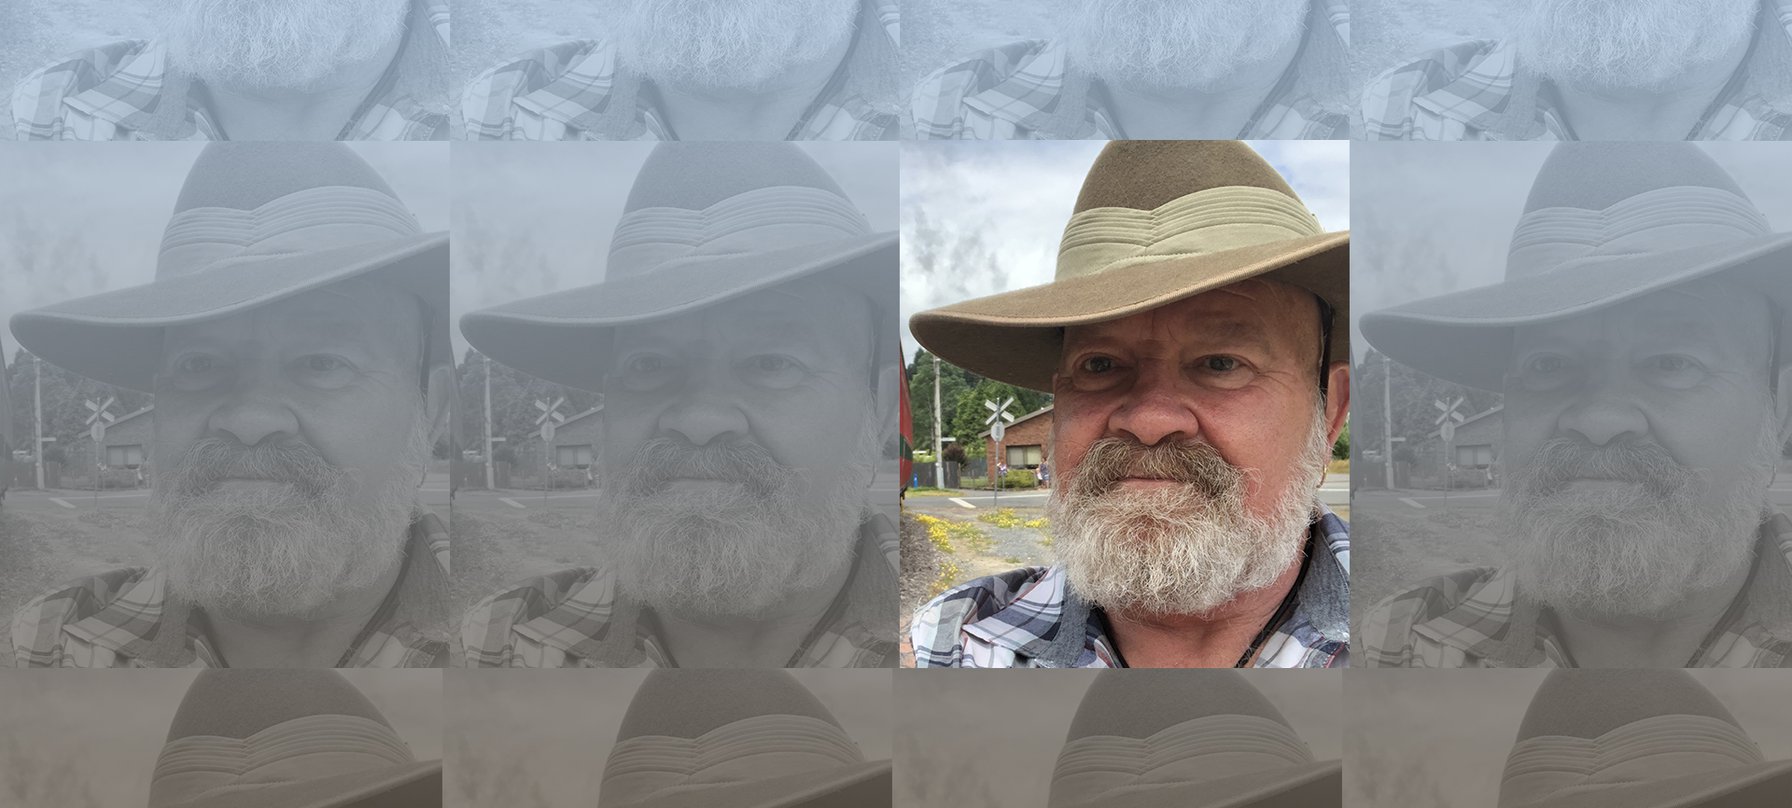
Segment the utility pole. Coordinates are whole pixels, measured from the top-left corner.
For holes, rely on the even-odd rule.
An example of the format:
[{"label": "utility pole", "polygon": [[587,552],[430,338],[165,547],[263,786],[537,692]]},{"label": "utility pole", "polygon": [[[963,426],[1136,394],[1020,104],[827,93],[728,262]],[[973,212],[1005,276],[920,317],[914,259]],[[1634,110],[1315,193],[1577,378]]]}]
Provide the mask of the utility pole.
[{"label": "utility pole", "polygon": [[45,477],[44,472],[42,427],[43,419],[41,397],[41,360],[33,353],[34,373],[34,447],[36,486],[41,492],[45,487]]},{"label": "utility pole", "polygon": [[933,449],[935,457],[936,479],[936,486],[942,489],[946,488],[945,483],[942,442],[941,438],[942,434],[941,422],[943,415],[941,408],[940,365],[939,357],[934,353],[933,358],[933,366],[935,376],[933,386],[933,407],[934,411],[933,428]]},{"label": "utility pole", "polygon": [[1395,486],[1394,460],[1392,455],[1391,380],[1391,359],[1384,353],[1382,355],[1384,368],[1383,393],[1384,426],[1383,431],[1383,455],[1387,489],[1391,492]]},{"label": "utility pole", "polygon": [[483,451],[485,486],[487,490],[495,490],[493,450],[492,445],[491,384],[491,364],[490,359],[482,354],[484,374],[484,414]]}]

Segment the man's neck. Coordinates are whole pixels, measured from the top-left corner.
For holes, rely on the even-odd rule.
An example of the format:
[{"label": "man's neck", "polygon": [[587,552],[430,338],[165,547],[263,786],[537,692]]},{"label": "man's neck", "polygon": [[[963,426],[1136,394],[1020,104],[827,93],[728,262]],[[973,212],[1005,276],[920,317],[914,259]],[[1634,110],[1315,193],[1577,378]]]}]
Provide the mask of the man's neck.
[{"label": "man's neck", "polygon": [[340,594],[330,602],[323,613],[299,618],[241,618],[213,612],[206,613],[210,638],[228,666],[240,668],[285,667],[335,667],[388,596],[401,573],[405,559],[402,555],[388,572],[369,586]]},{"label": "man's neck", "polygon": [[1717,61],[1687,70],[1661,87],[1645,89],[1604,88],[1577,88],[1559,82],[1555,87],[1562,115],[1579,140],[1685,140],[1737,71],[1750,48],[1750,40],[1744,39]]},{"label": "man's neck", "polygon": [[843,567],[818,586],[792,593],[776,605],[770,614],[750,618],[732,617],[696,617],[679,614],[671,610],[657,611],[659,638],[680,668],[769,668],[784,667],[834,603],[849,579],[854,562],[850,559]]},{"label": "man's neck", "polygon": [[1575,615],[1562,611],[1554,612],[1557,632],[1577,667],[1592,668],[1659,667],[1685,667],[1737,599],[1749,579],[1750,568],[1745,566],[1720,585],[1692,593],[1677,604],[1673,612],[1664,616],[1617,616]]},{"label": "man's neck", "polygon": [[1131,139],[1228,139],[1237,137],[1283,78],[1301,48],[1301,38],[1294,38],[1269,59],[1240,67],[1238,71],[1211,86],[1199,88],[1130,85],[1122,81],[1104,80],[1108,108],[1121,130]]},{"label": "man's neck", "polygon": [[678,139],[692,141],[721,140],[785,140],[800,123],[804,115],[833,77],[846,57],[855,38],[848,35],[818,59],[793,65],[781,75],[762,87],[753,90],[700,88],[655,82],[654,87],[659,96],[659,106]]},{"label": "man's neck", "polygon": [[1200,616],[1178,615],[1129,615],[1113,611],[1107,613],[1115,644],[1129,668],[1171,668],[1234,667],[1278,610],[1298,580],[1305,561],[1304,553],[1269,586],[1241,594],[1215,612]]},{"label": "man's neck", "polygon": [[405,38],[402,33],[370,59],[344,64],[315,87],[302,90],[274,88],[243,89],[217,83],[207,83],[208,109],[223,132],[232,140],[247,141],[257,140],[318,141],[336,140],[385,74],[398,53]]}]

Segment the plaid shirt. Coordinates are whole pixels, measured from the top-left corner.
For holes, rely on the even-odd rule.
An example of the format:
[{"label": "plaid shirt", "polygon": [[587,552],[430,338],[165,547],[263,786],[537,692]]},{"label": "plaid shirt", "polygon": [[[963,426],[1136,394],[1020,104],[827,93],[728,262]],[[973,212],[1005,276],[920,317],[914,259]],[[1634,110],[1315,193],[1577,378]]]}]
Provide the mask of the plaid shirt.
[{"label": "plaid shirt", "polygon": [[[1553,90],[1546,81],[1518,67],[1514,45],[1506,41],[1476,40],[1433,51],[1381,74],[1368,84],[1361,98],[1362,136],[1370,140],[1573,140],[1577,138],[1555,105]],[[1780,49],[1792,48],[1792,0],[1765,0],[1757,31],[1780,40],[1768,44],[1760,34],[1748,58],[1688,134],[1686,140],[1779,140],[1791,138],[1792,112],[1775,106],[1750,76],[1774,69],[1765,45]]]},{"label": "plaid shirt", "polygon": [[[1503,569],[1475,568],[1433,578],[1379,603],[1364,618],[1358,632],[1366,643],[1358,658],[1365,667],[1477,668],[1486,667],[1575,667],[1571,656],[1550,628],[1551,621],[1539,606],[1520,594],[1514,573]],[[1761,525],[1757,565],[1743,591],[1685,667],[1792,667],[1792,521],[1775,512]]]},{"label": "plaid shirt", "polygon": [[[160,41],[123,40],[78,53],[30,73],[13,89],[12,110],[18,140],[222,140],[227,138],[204,103],[204,89],[191,77],[169,67],[166,46]],[[447,140],[450,105],[440,100],[418,98],[414,87],[447,80],[442,76],[425,76],[445,65],[450,33],[448,0],[417,0],[405,43],[384,76],[339,134],[337,140]],[[434,35],[419,33],[427,27]]]},{"label": "plaid shirt", "polygon": [[[1070,592],[1063,567],[1028,567],[972,581],[944,592],[918,609],[909,629],[917,667],[975,667],[1102,668],[1119,667],[1119,657],[1098,609]],[[1348,609],[1349,525],[1320,503],[1311,531],[1312,547],[1325,546],[1330,552],[1310,554],[1290,611],[1272,630],[1251,661],[1251,668],[1343,668],[1349,659]]]},{"label": "plaid shirt", "polygon": [[[980,52],[922,78],[912,93],[905,122],[915,139],[1126,139],[1106,105],[1101,82],[1071,65],[1066,43],[1053,40],[1027,40]],[[1347,75],[1348,7],[1345,0],[1315,0],[1302,53],[1237,136],[1242,139],[1348,139],[1348,107],[1320,99],[1302,76]]]},{"label": "plaid shirt", "polygon": [[[677,667],[661,639],[655,635],[653,613],[617,594],[615,576],[609,568],[571,568],[527,581],[519,587],[488,597],[470,609],[463,618],[462,635],[469,667]],[[874,513],[861,525],[857,555],[841,594],[784,667],[894,667],[898,656],[892,608],[896,600],[899,540],[888,518]]]},{"label": "plaid shirt", "polygon": [[[227,666],[206,631],[203,612],[168,592],[165,574],[155,568],[127,567],[78,580],[30,601],[15,614],[11,628],[17,667],[147,668],[154,667],[214,668]],[[423,514],[411,524],[405,561],[397,584],[335,667],[448,667],[452,638],[438,605],[447,601],[450,538],[446,527],[435,515]]]},{"label": "plaid shirt", "polygon": [[[467,84],[461,100],[466,140],[678,140],[663,112],[656,105],[652,85],[619,64],[616,44],[608,41],[576,40],[533,51],[484,72]],[[839,68],[787,136],[788,140],[895,140],[899,132],[899,110],[892,93],[876,87],[895,75],[900,16],[896,0],[865,0],[855,40]],[[865,24],[875,19],[877,27]]]}]

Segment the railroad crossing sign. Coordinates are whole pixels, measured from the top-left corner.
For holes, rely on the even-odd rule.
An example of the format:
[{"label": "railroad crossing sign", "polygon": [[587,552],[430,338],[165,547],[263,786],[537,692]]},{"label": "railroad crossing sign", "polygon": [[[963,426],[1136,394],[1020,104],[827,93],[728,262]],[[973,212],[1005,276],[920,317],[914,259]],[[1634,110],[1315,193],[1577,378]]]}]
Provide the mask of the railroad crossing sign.
[{"label": "railroad crossing sign", "polygon": [[992,400],[986,400],[982,403],[991,413],[985,420],[986,425],[990,426],[992,439],[999,443],[1004,440],[1006,423],[1014,421],[1014,416],[1006,411],[1014,402],[1015,398],[1011,396],[999,403]]},{"label": "railroad crossing sign", "polygon": [[537,419],[535,423],[541,427],[539,433],[544,444],[553,441],[556,426],[565,420],[564,416],[559,413],[558,409],[565,401],[565,397],[559,397],[551,404],[541,400],[536,400],[533,405],[542,413]]},{"label": "railroad crossing sign", "polygon": [[85,422],[90,428],[90,435],[96,444],[103,440],[107,426],[116,419],[107,409],[116,401],[116,397],[108,397],[103,404],[90,400],[84,401],[84,406],[91,412]]},{"label": "railroad crossing sign", "polygon": [[1446,443],[1452,442],[1456,426],[1462,423],[1467,419],[1457,410],[1466,400],[1462,397],[1457,397],[1453,402],[1447,403],[1440,399],[1434,400],[1434,405],[1441,413],[1434,422],[1440,429],[1441,436]]}]

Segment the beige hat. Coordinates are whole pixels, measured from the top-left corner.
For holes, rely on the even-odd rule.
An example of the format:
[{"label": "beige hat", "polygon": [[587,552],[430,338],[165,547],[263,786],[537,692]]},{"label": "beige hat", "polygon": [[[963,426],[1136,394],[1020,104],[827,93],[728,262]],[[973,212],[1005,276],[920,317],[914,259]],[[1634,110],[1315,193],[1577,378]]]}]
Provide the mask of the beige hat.
[{"label": "beige hat", "polygon": [[[1348,232],[1322,232],[1318,221],[1275,169],[1247,145],[1238,141],[1115,141],[1106,146],[1089,171],[1062,239],[1055,279],[1052,283],[967,301],[913,315],[910,330],[926,348],[954,364],[984,376],[1033,389],[1048,390],[1061,350],[1064,327],[1116,320],[1253,277],[1284,282],[1310,290],[1331,307],[1333,324],[1349,323]],[[1330,361],[1346,360],[1350,352],[1340,326],[1330,344]]]}]

